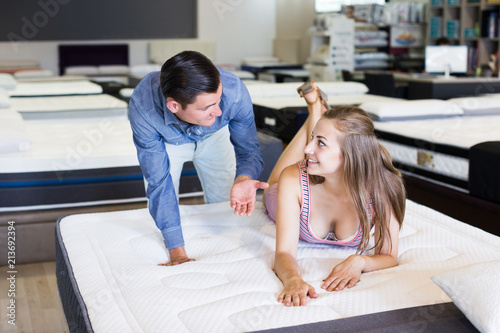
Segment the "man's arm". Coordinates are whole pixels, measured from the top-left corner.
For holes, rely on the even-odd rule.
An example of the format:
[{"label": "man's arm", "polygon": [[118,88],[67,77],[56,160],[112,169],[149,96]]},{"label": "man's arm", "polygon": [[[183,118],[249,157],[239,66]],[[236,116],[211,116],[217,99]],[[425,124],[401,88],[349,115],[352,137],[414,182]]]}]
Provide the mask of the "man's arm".
[{"label": "man's arm", "polygon": [[262,171],[264,164],[262,155],[256,133],[256,128],[254,118],[253,107],[250,96],[244,84],[239,80],[239,90],[237,90],[237,102],[233,105],[232,118],[229,123],[229,128],[231,136],[231,141],[235,150],[237,167],[236,172],[236,178],[231,191],[230,199],[231,207],[235,209],[235,214],[244,215],[251,215],[255,207],[256,195],[256,190],[267,188],[269,184],[256,180]]},{"label": "man's arm", "polygon": [[[146,194],[149,200],[149,210],[157,226],[161,232],[171,256],[171,260],[178,256],[179,249],[172,254],[172,250],[182,247],[182,251],[184,251],[184,241],[181,227],[178,203],[170,172],[170,164],[163,140],[149,120],[141,105],[135,98],[131,98],[129,106],[129,116],[133,134],[133,140],[136,147],[140,166],[148,185]],[[177,261],[184,262],[182,258],[176,258]]]}]

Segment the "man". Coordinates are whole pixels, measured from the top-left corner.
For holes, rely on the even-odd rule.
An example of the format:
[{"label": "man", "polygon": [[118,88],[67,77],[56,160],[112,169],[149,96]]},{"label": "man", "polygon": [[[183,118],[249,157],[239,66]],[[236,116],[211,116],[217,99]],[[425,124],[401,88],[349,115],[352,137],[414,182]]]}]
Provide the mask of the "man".
[{"label": "man", "polygon": [[149,210],[163,236],[170,255],[170,262],[161,265],[174,265],[194,260],[188,257],[185,250],[178,204],[178,189],[180,175],[184,162],[192,160],[195,166],[204,191],[205,202],[209,203],[230,200],[231,207],[235,209],[235,214],[250,215],[254,210],[256,190],[267,188],[267,184],[255,180],[260,174],[263,168],[263,161],[256,134],[252,104],[246,87],[236,76],[213,65],[211,61],[200,53],[193,51],[184,51],[166,61],[160,72],[153,72],[144,77],[131,95],[129,107],[129,116],[141,168],[148,186],[146,193],[149,200]]}]

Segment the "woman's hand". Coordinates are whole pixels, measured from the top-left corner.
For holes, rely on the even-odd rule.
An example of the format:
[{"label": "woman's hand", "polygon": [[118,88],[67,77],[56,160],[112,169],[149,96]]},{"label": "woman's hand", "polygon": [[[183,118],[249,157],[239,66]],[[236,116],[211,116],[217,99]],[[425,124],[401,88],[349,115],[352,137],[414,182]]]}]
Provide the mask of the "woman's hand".
[{"label": "woman's hand", "polygon": [[299,95],[305,99],[307,103],[311,105],[316,103],[319,99],[319,92],[316,85],[315,81],[311,81],[311,84],[313,88],[312,90],[305,94],[304,95],[303,91],[298,89]]},{"label": "woman's hand", "polygon": [[360,255],[351,255],[345,260],[333,268],[332,272],[329,275],[325,280],[321,288],[325,289],[329,291],[339,291],[343,290],[346,286],[350,288],[354,287],[359,280],[364,267],[364,258]]},{"label": "woman's hand", "polygon": [[296,278],[286,283],[285,288],[278,297],[278,302],[282,303],[286,306],[303,306],[307,305],[307,296],[317,299],[318,295],[313,287],[300,278]]},{"label": "woman's hand", "polygon": [[311,81],[311,84],[313,88],[312,90],[305,94],[304,94],[302,90],[300,90],[300,86],[298,89],[299,95],[304,98],[309,107],[316,108],[320,108],[317,110],[320,110],[322,114],[323,113],[327,111],[330,107],[327,103],[327,99],[323,100],[323,98],[326,98],[325,95],[322,95],[319,88],[317,86],[315,82],[316,81]]}]

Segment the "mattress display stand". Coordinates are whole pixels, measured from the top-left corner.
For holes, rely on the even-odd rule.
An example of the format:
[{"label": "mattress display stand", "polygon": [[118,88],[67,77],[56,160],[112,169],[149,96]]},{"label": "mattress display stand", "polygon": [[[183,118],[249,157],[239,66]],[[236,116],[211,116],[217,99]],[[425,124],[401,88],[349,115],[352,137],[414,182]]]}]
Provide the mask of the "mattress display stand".
[{"label": "mattress display stand", "polygon": [[[500,205],[447,187],[410,175],[404,174],[405,183],[409,199],[426,206],[441,212],[447,215],[479,228],[493,234],[500,236]],[[494,221],[499,223],[490,223]]]},{"label": "mattress display stand", "polygon": [[[113,211],[145,208],[147,206],[146,201],[133,203],[121,204],[98,205],[92,206],[42,210],[36,210],[25,212],[8,212],[0,214],[0,234],[6,235],[9,221],[14,221],[16,230],[16,264],[20,264],[51,261],[56,259],[55,239],[54,234],[56,222],[61,217],[74,214]],[[0,243],[0,253],[1,257],[0,266],[7,265],[7,243]]]}]

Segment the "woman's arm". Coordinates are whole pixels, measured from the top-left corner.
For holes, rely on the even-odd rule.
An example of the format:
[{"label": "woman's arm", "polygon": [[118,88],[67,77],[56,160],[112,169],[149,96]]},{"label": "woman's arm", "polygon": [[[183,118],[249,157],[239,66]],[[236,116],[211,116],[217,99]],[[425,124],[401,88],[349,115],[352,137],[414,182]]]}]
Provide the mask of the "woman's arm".
[{"label": "woman's arm", "polygon": [[299,267],[296,260],[299,235],[300,221],[300,201],[301,191],[299,174],[299,170],[296,163],[284,169],[279,178],[278,193],[278,199],[276,225],[277,230],[276,235],[276,245],[275,264],[274,268],[277,275],[283,283],[284,288],[277,300],[287,306],[293,305],[295,306],[307,304],[307,296],[314,297],[318,296],[313,287],[306,283],[300,275]]},{"label": "woman's arm", "polygon": [[[329,291],[338,291],[342,290],[346,287],[351,288],[360,280],[361,273],[373,271],[392,267],[398,265],[398,252],[399,224],[392,212],[391,215],[389,229],[389,234],[385,236],[384,245],[381,249],[376,249],[375,254],[371,256],[363,255],[352,255],[336,266],[334,268],[321,287]],[[375,244],[381,236],[377,227],[375,234]]]}]

